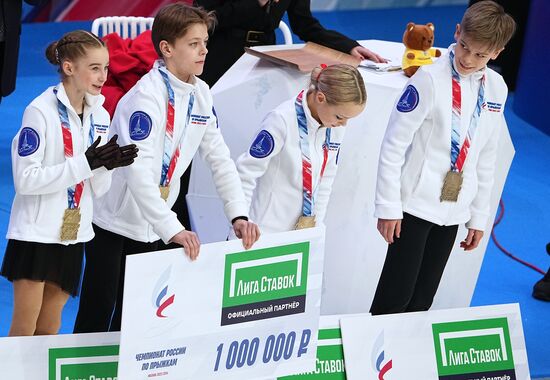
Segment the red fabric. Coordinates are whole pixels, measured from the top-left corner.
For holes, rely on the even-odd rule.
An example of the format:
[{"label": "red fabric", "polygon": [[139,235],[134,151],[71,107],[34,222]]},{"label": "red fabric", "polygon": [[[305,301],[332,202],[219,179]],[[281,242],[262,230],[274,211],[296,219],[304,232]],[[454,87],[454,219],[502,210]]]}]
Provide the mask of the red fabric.
[{"label": "red fabric", "polygon": [[103,37],[109,51],[109,73],[107,81],[103,87],[102,92],[106,99],[104,105],[105,108],[112,117],[117,104],[121,97],[132,88],[137,81],[152,68],[153,64],[158,57],[151,40],[151,31],[146,31],[137,36],[135,39],[122,39],[118,34],[114,33],[109,34]]},{"label": "red fabric", "polygon": [[[182,0],[121,0],[115,1],[101,0],[97,1],[81,0],[73,0],[69,1],[65,0],[65,5],[56,10],[52,16],[52,21],[64,21],[87,20],[92,20],[99,17],[106,16],[154,16],[162,6],[181,1]],[[185,0],[182,2],[192,5],[193,0]]]}]

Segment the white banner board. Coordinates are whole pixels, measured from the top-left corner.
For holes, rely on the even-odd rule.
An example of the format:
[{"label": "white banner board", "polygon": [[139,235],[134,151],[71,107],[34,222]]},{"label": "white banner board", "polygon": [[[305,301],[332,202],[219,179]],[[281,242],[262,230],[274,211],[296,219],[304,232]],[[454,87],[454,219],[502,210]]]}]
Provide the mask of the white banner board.
[{"label": "white banner board", "polygon": [[376,316],[367,315],[341,318],[340,322],[342,331],[347,375],[347,380],[364,379],[398,380],[405,379],[440,380],[529,380],[530,376],[519,308],[518,304],[510,304],[458,309],[450,309]]},{"label": "white banner board", "polygon": [[128,256],[126,267],[119,370],[119,380],[149,379],[156,376],[165,379],[244,379],[276,377],[315,369],[316,349],[321,297],[324,249],[324,228],[314,228],[262,237],[250,251],[244,251],[239,240],[202,245],[199,259],[192,263],[181,249]]},{"label": "white banner board", "polygon": [[0,338],[1,379],[26,380],[78,380],[82,379],[91,380],[116,380],[118,360],[120,334],[116,332],[106,333],[78,334],[45,336],[11,337]]}]

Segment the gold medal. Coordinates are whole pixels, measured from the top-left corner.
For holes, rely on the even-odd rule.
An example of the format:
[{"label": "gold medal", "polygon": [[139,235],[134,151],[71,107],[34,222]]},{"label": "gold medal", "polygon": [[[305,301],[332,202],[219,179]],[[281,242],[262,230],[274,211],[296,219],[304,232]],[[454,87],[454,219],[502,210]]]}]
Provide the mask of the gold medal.
[{"label": "gold medal", "polygon": [[161,198],[166,201],[169,195],[170,189],[169,185],[167,186],[159,186]]},{"label": "gold medal", "polygon": [[316,223],[315,218],[315,216],[300,216],[295,226],[295,230],[310,228],[315,227]]},{"label": "gold medal", "polygon": [[61,233],[60,237],[61,241],[67,241],[76,240],[80,223],[81,218],[80,209],[78,208],[71,209],[67,208],[64,213],[62,226],[61,227]]},{"label": "gold medal", "polygon": [[451,170],[446,174],[444,181],[441,193],[440,200],[441,202],[446,201],[452,202],[456,202],[463,182],[462,172],[458,172]]}]

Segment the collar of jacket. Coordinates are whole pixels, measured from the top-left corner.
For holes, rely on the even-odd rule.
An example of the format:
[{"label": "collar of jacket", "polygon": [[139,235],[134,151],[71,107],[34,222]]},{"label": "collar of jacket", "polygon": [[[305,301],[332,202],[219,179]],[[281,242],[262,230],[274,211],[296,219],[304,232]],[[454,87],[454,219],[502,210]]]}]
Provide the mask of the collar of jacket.
[{"label": "collar of jacket", "polygon": [[[84,119],[88,114],[93,113],[97,109],[103,105],[105,99],[103,95],[92,95],[86,92],[84,103],[85,104],[84,111]],[[56,96],[58,100],[67,107],[67,109],[72,111],[78,116],[79,113],[73,108],[68,98],[66,91],[64,87],[63,82],[58,83],[58,90]],[[53,93],[53,86],[52,91]]]},{"label": "collar of jacket", "polygon": [[[190,78],[192,83],[189,83],[182,81],[179,79],[167,69],[164,63],[160,58],[154,64],[154,68],[158,70],[161,66],[168,75],[169,81],[172,88],[174,92],[180,95],[187,95],[191,93],[195,94],[196,90],[197,81],[195,76],[191,74]],[[163,82],[164,87],[164,81],[158,72],[157,73],[160,79],[159,80]]]}]

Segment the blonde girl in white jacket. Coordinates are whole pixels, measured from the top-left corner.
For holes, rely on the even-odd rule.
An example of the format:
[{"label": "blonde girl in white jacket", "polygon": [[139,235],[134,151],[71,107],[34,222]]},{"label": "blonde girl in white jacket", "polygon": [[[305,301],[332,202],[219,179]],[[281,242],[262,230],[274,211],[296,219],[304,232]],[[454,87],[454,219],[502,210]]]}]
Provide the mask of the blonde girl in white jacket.
[{"label": "blonde girl in white jacket", "polygon": [[302,90],[291,99],[283,103],[265,117],[260,130],[248,150],[238,158],[237,165],[251,217],[260,227],[263,233],[271,233],[315,226],[324,221],[329,198],[337,168],[340,145],[343,139],[347,121],[359,115],[365,108],[367,96],[363,80],[357,69],[348,65],[340,64],[329,66],[324,65],[312,70],[309,88]]},{"label": "blonde girl in white jacket", "polygon": [[94,236],[91,224],[93,196],[100,196],[108,190],[111,180],[109,169],[131,163],[136,155],[135,146],[119,147],[114,138],[107,142],[109,115],[102,106],[104,99],[100,92],[106,79],[109,60],[108,52],[101,40],[87,31],[74,31],[66,34],[47,48],[46,55],[49,61],[58,67],[62,80],[58,85],[50,87],[31,102],[24,112],[22,126],[12,142],[12,167],[16,193],[11,212],[7,235],[8,243],[2,266],[2,275],[14,283],[14,307],[9,336],[56,334],[60,326],[62,310],[69,296],[77,296],[82,268],[83,244]]}]

